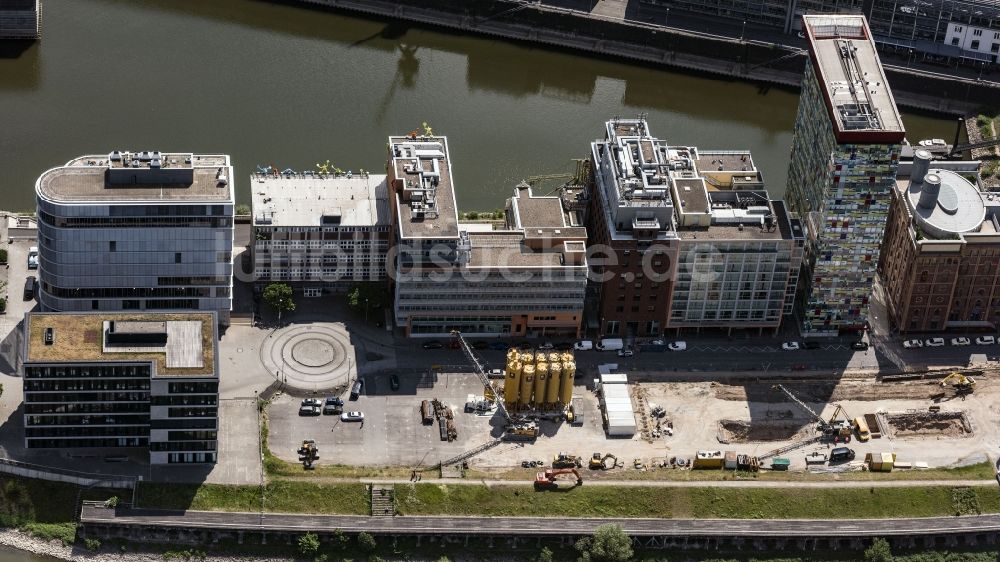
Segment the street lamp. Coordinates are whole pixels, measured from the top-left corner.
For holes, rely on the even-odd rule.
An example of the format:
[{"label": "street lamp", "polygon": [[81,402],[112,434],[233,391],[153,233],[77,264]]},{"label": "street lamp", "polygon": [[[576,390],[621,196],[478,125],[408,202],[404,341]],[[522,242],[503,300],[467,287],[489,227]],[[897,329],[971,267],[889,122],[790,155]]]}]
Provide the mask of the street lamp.
[{"label": "street lamp", "polygon": [[667,27],[668,25],[669,11],[670,11],[668,7],[667,9],[666,7],[665,12],[664,27]]},{"label": "street lamp", "polygon": [[741,43],[744,39],[744,37],[745,31],[746,21],[744,20],[742,23],[742,25],[740,39]]},{"label": "street lamp", "polygon": [[365,322],[367,325],[368,321],[368,298],[365,298]]}]

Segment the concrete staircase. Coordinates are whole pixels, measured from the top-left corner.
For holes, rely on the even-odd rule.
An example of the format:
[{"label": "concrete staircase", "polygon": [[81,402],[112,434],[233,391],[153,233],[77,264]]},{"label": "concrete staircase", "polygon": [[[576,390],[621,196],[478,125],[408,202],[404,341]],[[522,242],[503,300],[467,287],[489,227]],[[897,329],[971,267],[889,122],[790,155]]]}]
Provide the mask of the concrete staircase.
[{"label": "concrete staircase", "polygon": [[372,516],[387,517],[391,517],[396,515],[394,496],[394,487],[391,485],[384,485],[372,484],[370,488],[370,503]]}]

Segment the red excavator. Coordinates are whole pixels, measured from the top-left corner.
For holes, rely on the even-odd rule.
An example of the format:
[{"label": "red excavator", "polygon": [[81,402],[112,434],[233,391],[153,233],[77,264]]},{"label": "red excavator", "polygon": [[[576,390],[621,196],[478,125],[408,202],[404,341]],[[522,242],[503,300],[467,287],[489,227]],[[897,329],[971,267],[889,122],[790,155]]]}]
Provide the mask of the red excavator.
[{"label": "red excavator", "polygon": [[562,475],[566,475],[573,474],[576,478],[575,486],[580,486],[583,482],[581,475],[576,468],[564,468],[560,469],[548,469],[543,472],[538,472],[534,484],[537,489],[558,489],[557,478]]}]

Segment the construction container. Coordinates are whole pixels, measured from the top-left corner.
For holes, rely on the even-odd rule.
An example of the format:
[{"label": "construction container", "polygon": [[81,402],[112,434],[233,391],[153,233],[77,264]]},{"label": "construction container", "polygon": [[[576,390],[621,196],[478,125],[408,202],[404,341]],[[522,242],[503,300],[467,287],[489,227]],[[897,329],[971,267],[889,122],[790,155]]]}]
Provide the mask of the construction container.
[{"label": "construction container", "polygon": [[508,404],[513,404],[518,401],[521,378],[522,364],[518,361],[509,361],[506,368],[504,388],[504,401]]},{"label": "construction container", "polygon": [[894,467],[896,457],[896,453],[867,453],[866,455],[865,462],[871,472],[891,472]]},{"label": "construction container", "polygon": [[786,458],[776,458],[778,457],[772,459],[771,466],[771,470],[783,471],[787,471],[790,466],[790,459]]},{"label": "construction container", "polygon": [[427,424],[433,423],[434,419],[433,413],[433,408],[428,400],[423,400],[420,407],[422,419],[422,423]]},{"label": "construction container", "polygon": [[532,364],[524,364],[522,371],[522,376],[518,403],[520,407],[528,407],[532,400],[532,396],[534,387],[535,373],[535,366]]},{"label": "construction container", "polygon": [[724,456],[724,460],[723,467],[728,470],[736,470],[738,465],[737,460],[738,454],[734,451],[725,451]]},{"label": "construction container", "polygon": [[546,389],[545,402],[554,408],[559,401],[559,397],[561,385],[561,379],[563,367],[561,362],[549,363],[549,377]]},{"label": "construction container", "polygon": [[548,363],[544,362],[536,363],[536,369],[534,385],[534,394],[533,399],[535,404],[539,406],[544,403],[546,386],[548,378]]},{"label": "construction container", "polygon": [[567,362],[563,362],[563,369],[560,383],[561,382],[559,394],[559,402],[565,405],[570,403],[572,396],[573,386],[576,369],[576,364],[572,361]]},{"label": "construction container", "polygon": [[692,467],[695,469],[719,469],[723,467],[724,459],[724,455],[722,451],[698,451],[693,461]]}]

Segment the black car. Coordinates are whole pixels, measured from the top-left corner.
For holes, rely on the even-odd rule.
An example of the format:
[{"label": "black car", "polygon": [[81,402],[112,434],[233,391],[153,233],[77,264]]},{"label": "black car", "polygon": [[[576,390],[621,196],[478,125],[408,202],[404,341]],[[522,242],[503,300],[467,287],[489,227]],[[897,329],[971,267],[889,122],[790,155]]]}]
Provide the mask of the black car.
[{"label": "black car", "polygon": [[490,349],[504,351],[508,350],[510,348],[510,344],[506,342],[501,341],[490,342],[489,347]]},{"label": "black car", "polygon": [[423,349],[430,350],[443,349],[443,344],[439,341],[434,340],[428,341],[422,344]]},{"label": "black car", "polygon": [[851,344],[852,349],[855,350],[866,350],[869,348],[869,344],[867,342],[861,341],[856,341]]},{"label": "black car", "polygon": [[561,351],[568,351],[573,350],[574,346],[573,342],[561,342],[555,344],[555,349]]},{"label": "black car", "polygon": [[363,390],[364,386],[364,381],[359,379],[354,382],[352,386],[350,396],[350,400],[358,400]]},{"label": "black car", "polygon": [[339,415],[343,410],[344,401],[338,397],[327,397],[323,407],[323,415]]},{"label": "black car", "polygon": [[854,459],[856,455],[854,450],[846,447],[838,447],[831,451],[829,459],[831,463],[849,461]]},{"label": "black car", "polygon": [[534,347],[531,343],[527,342],[520,342],[514,345],[518,348],[522,350],[530,350]]},{"label": "black car", "polygon": [[398,391],[400,386],[399,377],[395,373],[390,376],[390,386],[393,391]]},{"label": "black car", "polygon": [[489,344],[487,342],[483,341],[477,341],[473,342],[472,347],[477,350],[485,350],[489,348]]}]

